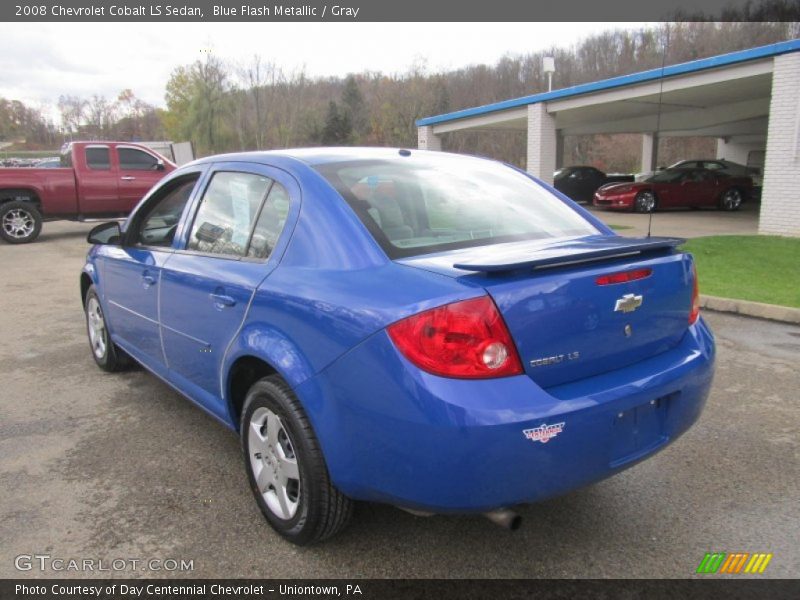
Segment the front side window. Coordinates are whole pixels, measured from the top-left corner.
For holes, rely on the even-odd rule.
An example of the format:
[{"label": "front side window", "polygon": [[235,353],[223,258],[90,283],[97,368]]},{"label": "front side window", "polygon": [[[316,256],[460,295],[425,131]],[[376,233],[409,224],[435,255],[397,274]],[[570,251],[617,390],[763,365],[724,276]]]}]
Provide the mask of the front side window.
[{"label": "front side window", "polygon": [[134,225],[135,229],[132,233],[134,245],[157,247],[167,247],[171,246],[183,211],[190,197],[199,175],[195,174],[187,178],[171,182],[163,191],[164,195],[153,199],[152,204],[148,204],[143,215]]},{"label": "front side window", "polygon": [[411,256],[444,250],[523,240],[581,236],[600,233],[595,227],[558,198],[522,173],[496,162],[457,156],[410,156],[396,160],[365,160],[321,165],[316,168],[342,195],[391,258]]},{"label": "front side window", "polygon": [[687,177],[687,180],[692,181],[690,182],[700,183],[708,181],[712,179],[712,174],[708,171],[700,169],[692,172],[691,176]]},{"label": "front side window", "polygon": [[653,183],[677,183],[687,178],[691,173],[691,171],[686,169],[668,169],[659,172],[645,180],[646,182]]},{"label": "front side window", "polygon": [[120,166],[121,170],[156,170],[158,166],[158,159],[150,154],[134,148],[117,148]]},{"label": "front side window", "polygon": [[110,170],[110,152],[108,147],[88,147],[86,150],[86,159],[88,168],[95,170]]},{"label": "front side window", "polygon": [[245,256],[259,211],[272,182],[269,178],[251,173],[219,172],[214,175],[205,193],[195,218],[187,245],[187,249],[206,253],[241,257]]}]

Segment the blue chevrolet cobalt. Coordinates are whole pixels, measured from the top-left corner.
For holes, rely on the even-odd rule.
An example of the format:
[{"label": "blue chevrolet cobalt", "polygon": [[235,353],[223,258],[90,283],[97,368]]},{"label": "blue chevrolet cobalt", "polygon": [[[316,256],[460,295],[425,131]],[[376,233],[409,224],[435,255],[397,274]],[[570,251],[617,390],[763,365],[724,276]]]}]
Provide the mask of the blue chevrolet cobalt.
[{"label": "blue chevrolet cobalt", "polygon": [[699,313],[697,280],[692,257],[679,249],[680,238],[622,238],[572,201],[518,169],[489,160],[444,153],[385,149],[343,148],[233,154],[200,159],[171,173],[146,196],[123,225],[108,223],[95,227],[80,283],[92,356],[101,369],[115,372],[135,360],[240,435],[245,470],[257,503],[270,524],[289,541],[303,545],[331,537],[347,524],[355,500],[387,503],[418,514],[481,513],[509,529],[520,525],[513,507],[561,494],[614,474],[657,452],[686,431],[699,418],[712,382],[714,339]]}]

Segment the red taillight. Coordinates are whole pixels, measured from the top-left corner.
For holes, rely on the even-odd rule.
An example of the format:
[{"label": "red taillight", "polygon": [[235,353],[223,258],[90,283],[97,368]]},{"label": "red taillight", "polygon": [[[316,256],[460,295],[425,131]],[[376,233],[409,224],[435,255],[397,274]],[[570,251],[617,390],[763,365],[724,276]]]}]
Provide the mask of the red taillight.
[{"label": "red taillight", "polygon": [[693,264],[693,280],[692,303],[688,321],[690,325],[695,323],[698,320],[700,311],[700,304],[698,280],[696,266]]},{"label": "red taillight", "polygon": [[608,285],[628,282],[643,279],[649,277],[652,273],[652,269],[646,268],[622,272],[621,272],[600,276],[596,278],[596,285]]},{"label": "red taillight", "polygon": [[387,329],[392,340],[405,357],[421,369],[437,375],[458,378],[489,378],[522,374],[523,370],[513,342],[503,319],[494,303],[488,296],[454,303],[428,310],[390,325]]}]

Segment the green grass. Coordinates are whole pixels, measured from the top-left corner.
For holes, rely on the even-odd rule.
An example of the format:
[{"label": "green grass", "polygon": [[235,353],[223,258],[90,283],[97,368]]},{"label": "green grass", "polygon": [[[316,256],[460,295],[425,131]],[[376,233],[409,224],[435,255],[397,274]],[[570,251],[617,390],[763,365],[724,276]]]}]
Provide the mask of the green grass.
[{"label": "green grass", "polygon": [[614,224],[610,224],[608,225],[611,229],[616,230],[626,230],[633,229],[633,226]]},{"label": "green grass", "polygon": [[711,295],[800,308],[800,238],[755,235],[751,236],[715,236],[691,239],[682,248],[693,254],[696,259],[701,293]]}]

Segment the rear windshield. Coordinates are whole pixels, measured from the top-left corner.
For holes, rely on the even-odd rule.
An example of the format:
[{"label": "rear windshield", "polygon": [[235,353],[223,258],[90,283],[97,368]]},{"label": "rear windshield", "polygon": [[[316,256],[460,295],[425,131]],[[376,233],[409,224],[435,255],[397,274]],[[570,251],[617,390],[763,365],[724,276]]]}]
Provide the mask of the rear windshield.
[{"label": "rear windshield", "polygon": [[453,249],[523,240],[581,236],[597,234],[598,230],[565,203],[522,173],[494,161],[445,154],[436,156],[399,157],[395,159],[354,161],[321,165],[316,168],[344,197],[390,258],[406,257]]}]

